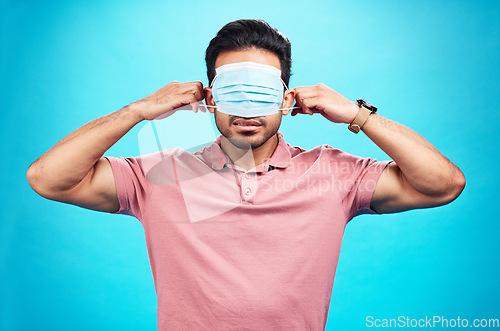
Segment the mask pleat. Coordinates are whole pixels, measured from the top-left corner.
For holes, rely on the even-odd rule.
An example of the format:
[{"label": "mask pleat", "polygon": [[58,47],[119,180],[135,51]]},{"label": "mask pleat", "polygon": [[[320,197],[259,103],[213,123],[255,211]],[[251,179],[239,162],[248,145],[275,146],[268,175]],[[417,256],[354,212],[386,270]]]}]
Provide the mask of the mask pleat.
[{"label": "mask pleat", "polygon": [[[272,72],[278,70],[271,66],[272,70],[266,71],[252,69],[243,63],[239,69],[239,64],[231,64],[231,71],[221,71],[215,78],[212,84],[212,93],[218,110],[224,113],[245,117],[264,116],[277,113],[279,108],[283,101],[284,89],[284,84],[280,78]],[[259,64],[260,67],[267,65]]]}]

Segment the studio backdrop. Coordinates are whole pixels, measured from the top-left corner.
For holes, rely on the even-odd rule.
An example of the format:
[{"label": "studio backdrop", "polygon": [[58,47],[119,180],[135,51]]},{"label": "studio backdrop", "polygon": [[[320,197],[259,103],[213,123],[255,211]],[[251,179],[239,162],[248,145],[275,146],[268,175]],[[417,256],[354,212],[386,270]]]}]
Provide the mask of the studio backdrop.
[{"label": "studio backdrop", "polygon": [[[436,316],[446,319],[498,319],[500,315],[499,219],[497,214],[499,118],[500,1],[259,1],[51,1],[5,0],[0,2],[1,156],[0,261],[0,330],[154,330],[156,326],[156,296],[141,223],[133,217],[95,212],[41,198],[29,186],[25,173],[32,162],[66,135],[91,120],[110,113],[148,95],[172,81],[186,82],[197,80],[208,85],[204,56],[209,42],[226,23],[241,18],[262,18],[291,39],[293,61],[290,88],[324,83],[350,99],[363,98],[377,106],[381,115],[410,127],[430,141],[464,172],[468,184],[458,200],[439,208],[386,215],[357,217],[346,226],[328,317],[327,330],[364,330],[385,319],[417,320]],[[332,123],[317,115],[284,116],[281,129],[288,143],[310,149],[325,143],[356,155],[384,160],[389,158],[363,134],[353,135],[346,126]],[[178,121],[175,145],[185,143],[188,148],[208,142],[219,134],[210,115],[202,114],[194,120]],[[136,156],[155,147],[150,122],[139,124],[105,154],[111,156]]]}]

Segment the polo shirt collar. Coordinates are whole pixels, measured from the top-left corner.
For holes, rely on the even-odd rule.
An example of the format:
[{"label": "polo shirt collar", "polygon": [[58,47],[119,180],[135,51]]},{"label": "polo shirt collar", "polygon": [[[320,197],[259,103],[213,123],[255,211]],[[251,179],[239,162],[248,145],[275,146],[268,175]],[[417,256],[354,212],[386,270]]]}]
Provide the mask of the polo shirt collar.
[{"label": "polo shirt collar", "polygon": [[[227,164],[232,164],[232,162],[228,156],[221,150],[220,144],[222,135],[219,135],[211,145],[195,153],[200,158],[215,171],[219,171]],[[285,168],[289,166],[291,162],[291,154],[281,132],[277,131],[278,144],[273,154],[270,159],[263,163],[265,165],[267,162],[269,166],[276,168]],[[262,164],[256,167],[261,168]]]}]

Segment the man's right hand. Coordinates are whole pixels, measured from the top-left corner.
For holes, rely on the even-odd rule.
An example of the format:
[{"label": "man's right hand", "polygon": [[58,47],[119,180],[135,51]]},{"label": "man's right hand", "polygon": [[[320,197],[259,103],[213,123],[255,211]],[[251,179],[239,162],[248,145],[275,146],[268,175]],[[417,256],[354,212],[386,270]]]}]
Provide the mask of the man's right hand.
[{"label": "man's right hand", "polygon": [[186,105],[193,105],[188,108],[196,112],[198,111],[198,102],[204,99],[204,95],[203,84],[199,81],[195,81],[183,83],[179,83],[178,81],[173,81],[146,97],[133,103],[141,120],[151,120],[166,117],[165,114]]}]

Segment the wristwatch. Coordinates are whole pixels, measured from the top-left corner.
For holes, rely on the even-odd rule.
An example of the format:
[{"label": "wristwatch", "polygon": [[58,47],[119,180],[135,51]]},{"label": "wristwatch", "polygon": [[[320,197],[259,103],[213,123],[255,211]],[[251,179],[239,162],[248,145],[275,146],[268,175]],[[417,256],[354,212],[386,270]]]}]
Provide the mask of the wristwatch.
[{"label": "wristwatch", "polygon": [[354,120],[352,121],[348,127],[349,130],[356,134],[359,133],[359,132],[367,120],[369,116],[377,111],[377,107],[374,106],[364,100],[358,97],[357,101],[359,108],[358,113]]}]

